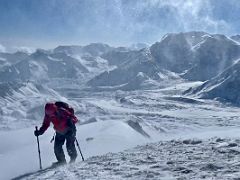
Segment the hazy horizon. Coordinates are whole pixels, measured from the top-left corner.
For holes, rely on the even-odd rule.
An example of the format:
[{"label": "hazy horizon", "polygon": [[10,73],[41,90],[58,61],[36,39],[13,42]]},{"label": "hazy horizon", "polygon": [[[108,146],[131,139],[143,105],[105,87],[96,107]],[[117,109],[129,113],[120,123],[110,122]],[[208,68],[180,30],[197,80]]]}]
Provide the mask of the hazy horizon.
[{"label": "hazy horizon", "polygon": [[115,46],[127,45],[140,42],[150,44],[160,40],[163,35],[167,33],[172,33],[192,31],[203,31],[211,33],[218,33],[228,35],[234,35],[239,33],[240,21],[238,18],[238,14],[240,7],[240,2],[236,0],[222,0],[218,1],[210,0],[203,1],[199,0],[140,0],[136,1],[118,0],[44,0],[40,1],[34,0],[2,0],[0,3],[0,25],[1,29],[0,38],[0,49],[4,50],[4,47],[24,47],[47,48],[52,48],[58,45],[82,45],[97,42],[106,43]]}]

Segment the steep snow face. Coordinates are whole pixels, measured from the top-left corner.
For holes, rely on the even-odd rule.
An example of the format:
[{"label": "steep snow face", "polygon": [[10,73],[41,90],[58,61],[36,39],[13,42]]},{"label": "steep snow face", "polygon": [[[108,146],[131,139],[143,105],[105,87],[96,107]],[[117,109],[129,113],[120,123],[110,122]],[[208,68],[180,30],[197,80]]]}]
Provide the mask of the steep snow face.
[{"label": "steep snow face", "polygon": [[152,45],[150,49],[151,53],[154,58],[159,64],[161,67],[165,68],[174,72],[183,72],[183,71],[188,69],[192,66],[194,62],[194,58],[192,50],[193,45],[194,46],[203,40],[204,40],[206,33],[200,32],[191,32],[187,33],[169,34],[168,34],[163,37],[161,41],[156,43]]},{"label": "steep snow face", "polygon": [[202,42],[196,46],[194,48],[194,58],[196,63],[195,63],[193,67],[186,72],[187,73],[182,76],[190,80],[198,80],[203,81],[208,80],[222,72],[224,69],[233,64],[234,61],[240,57],[240,48],[239,44],[235,42],[223,35],[210,35]]},{"label": "steep snow face", "polygon": [[240,60],[233,65],[225,70],[224,72],[217,76],[206,82],[202,85],[196,88],[190,89],[185,93],[199,95],[202,98],[207,98],[212,99],[217,98],[220,100],[229,102],[240,105],[240,90],[239,86],[240,82]]},{"label": "steep snow face", "polygon": [[188,45],[190,45],[192,47],[196,46],[198,44],[204,40],[204,39],[210,35],[211,34],[205,33],[207,32],[195,31],[191,31],[193,32],[176,33],[171,33],[167,34],[164,36],[163,36],[161,41],[163,41],[167,40],[169,42],[174,43],[174,38],[176,41],[180,41],[184,42],[187,41]]}]

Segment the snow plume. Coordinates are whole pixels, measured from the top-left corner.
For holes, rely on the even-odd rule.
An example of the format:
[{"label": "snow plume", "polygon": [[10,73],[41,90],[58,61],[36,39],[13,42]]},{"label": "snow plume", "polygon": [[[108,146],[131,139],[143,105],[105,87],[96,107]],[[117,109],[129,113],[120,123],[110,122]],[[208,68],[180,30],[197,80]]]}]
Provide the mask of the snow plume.
[{"label": "snow plume", "polygon": [[[93,42],[103,42],[115,45],[125,45],[139,42],[152,43],[158,40],[165,34],[170,32],[191,31],[206,31],[211,33],[232,34],[237,33],[239,28],[240,24],[237,18],[239,10],[239,1],[233,0],[222,0],[221,2],[214,0],[121,0],[62,0],[36,1],[29,3],[29,0],[23,0],[19,2],[15,0],[7,3],[0,3],[0,21],[5,29],[7,36],[12,36],[17,34],[25,41],[31,39],[35,42],[39,41],[51,44],[54,42],[60,44],[83,44]],[[16,34],[11,34],[13,29],[19,30]],[[32,46],[25,43],[24,46]]]},{"label": "snow plume", "polygon": [[[148,38],[153,40],[157,39],[167,32],[192,31],[198,30],[199,31],[205,31],[213,33],[226,33],[230,30],[228,24],[223,20],[213,19],[213,4],[208,0],[204,1],[200,0],[153,0],[151,1],[141,0],[134,3],[128,3],[123,10],[125,15],[130,14],[129,16],[124,18],[128,21],[128,20],[132,21],[129,26],[126,22],[126,24],[131,31],[133,36],[140,36],[134,38],[138,38],[144,34],[150,34]],[[145,33],[147,32],[154,32],[152,33]],[[146,35],[142,37],[146,38]],[[130,7],[132,8],[127,8],[127,6]]]},{"label": "snow plume", "polygon": [[21,47],[13,47],[12,50],[14,52],[22,52],[30,54],[35,52],[36,50],[36,48],[23,46]]},{"label": "snow plume", "polygon": [[177,0],[179,1],[173,0],[168,1],[164,0],[160,0],[161,3],[162,1],[163,6],[168,6],[173,7],[176,11],[176,13],[180,23],[184,26],[182,27],[184,31],[195,30],[201,30],[206,31],[217,32],[224,29],[228,30],[228,25],[225,21],[221,20],[216,20],[212,17],[213,15],[212,9],[213,10],[211,1],[205,0],[206,1],[198,0]]},{"label": "snow plume", "polygon": [[[206,31],[212,33],[226,33],[230,31],[230,28],[227,22],[219,18],[215,18],[213,12],[214,1],[210,0],[150,0],[152,1],[146,0],[130,1],[124,0],[113,0],[93,1],[61,0],[64,7],[61,12],[63,17],[70,17],[68,18],[64,18],[68,26],[76,28],[76,34],[81,34],[81,37],[89,38],[90,37],[98,41],[102,41],[110,43],[114,43],[117,37],[121,37],[117,39],[117,41],[121,43],[127,42],[149,42],[151,43],[157,40],[163,35],[168,32],[191,31],[195,30]],[[56,3],[51,3],[54,8],[58,1],[53,1]],[[87,37],[82,35],[87,33]],[[78,21],[80,17],[81,22]],[[83,9],[80,12],[79,9]]]},{"label": "snow plume", "polygon": [[6,52],[6,48],[2,45],[0,43],[0,54],[2,52]]}]

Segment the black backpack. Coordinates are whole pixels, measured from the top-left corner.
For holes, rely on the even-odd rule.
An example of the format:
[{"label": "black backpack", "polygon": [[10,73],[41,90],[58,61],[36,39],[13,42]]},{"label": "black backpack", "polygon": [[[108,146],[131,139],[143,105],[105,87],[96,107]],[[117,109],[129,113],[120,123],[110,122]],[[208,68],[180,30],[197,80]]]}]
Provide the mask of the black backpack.
[{"label": "black backpack", "polygon": [[56,101],[55,104],[58,108],[63,108],[67,110],[74,115],[74,109],[70,107],[67,103],[60,101]]}]

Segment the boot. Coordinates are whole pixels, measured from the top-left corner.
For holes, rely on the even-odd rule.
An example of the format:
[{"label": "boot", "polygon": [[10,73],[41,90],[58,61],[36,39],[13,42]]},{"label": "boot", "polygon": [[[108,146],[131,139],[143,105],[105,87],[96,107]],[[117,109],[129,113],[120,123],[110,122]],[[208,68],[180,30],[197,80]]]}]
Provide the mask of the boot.
[{"label": "boot", "polygon": [[70,162],[70,164],[75,162],[76,158],[71,158],[69,164]]},{"label": "boot", "polygon": [[52,167],[57,167],[63,165],[67,164],[66,163],[66,161],[59,161],[52,163]]}]

